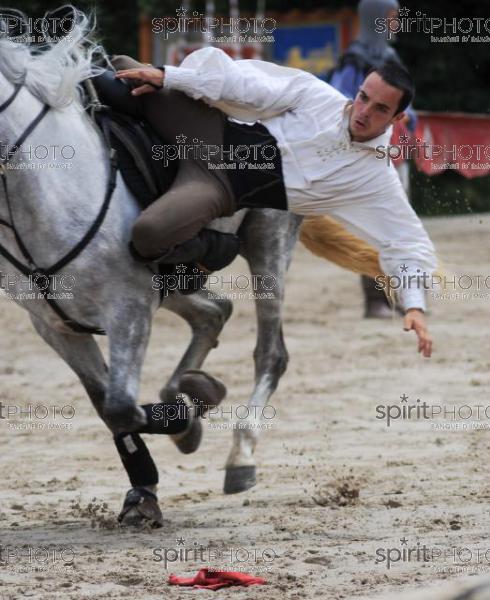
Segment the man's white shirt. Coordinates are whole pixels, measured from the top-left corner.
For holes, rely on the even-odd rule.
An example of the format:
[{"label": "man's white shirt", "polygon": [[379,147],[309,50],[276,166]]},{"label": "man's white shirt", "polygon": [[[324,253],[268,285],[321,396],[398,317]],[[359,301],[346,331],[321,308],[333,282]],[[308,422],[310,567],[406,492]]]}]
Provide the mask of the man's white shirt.
[{"label": "man's white shirt", "polygon": [[289,210],[300,215],[329,215],[341,222],[352,232],[379,249],[381,269],[388,275],[397,277],[403,282],[398,294],[404,308],[426,308],[424,290],[413,281],[408,285],[409,276],[433,273],[436,267],[434,248],[420,220],[410,205],[393,165],[376,157],[375,147],[389,145],[392,131],[391,127],[377,138],[361,143],[351,141],[348,126],[349,112],[352,102],[331,86],[307,72],[257,60],[233,60],[220,49],[209,47],[192,52],[179,67],[165,66],[165,88],[182,91],[194,99],[200,99],[221,110],[231,118],[250,123],[260,121],[276,139],[281,156]]}]

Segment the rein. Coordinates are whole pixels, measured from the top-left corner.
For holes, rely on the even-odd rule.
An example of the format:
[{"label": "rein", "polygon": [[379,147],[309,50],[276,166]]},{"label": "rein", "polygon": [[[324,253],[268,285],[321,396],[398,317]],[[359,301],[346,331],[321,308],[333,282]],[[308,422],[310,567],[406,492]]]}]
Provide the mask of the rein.
[{"label": "rein", "polygon": [[[83,333],[104,335],[105,331],[100,328],[83,325],[71,319],[51,296],[52,276],[79,256],[97,233],[107,213],[116,184],[117,172],[117,163],[115,150],[110,146],[108,117],[105,113],[101,115],[103,135],[110,150],[110,172],[104,199],[98,214],[91,226],[79,242],[62,258],[49,268],[38,267],[15,226],[8,188],[7,173],[9,163],[30,134],[34,131],[49,111],[50,107],[45,104],[40,112],[28,126],[5,156],[0,157],[0,175],[8,209],[10,223],[0,218],[0,224],[11,229],[14,235],[16,244],[28,264],[24,264],[12,255],[4,246],[0,243],[0,253],[17,269],[24,275],[32,278],[39,291],[52,309],[70,329],[78,333]],[[16,85],[13,93],[0,107],[0,113],[10,106],[23,86]],[[38,281],[39,277],[48,281],[48,286],[42,289]]]}]

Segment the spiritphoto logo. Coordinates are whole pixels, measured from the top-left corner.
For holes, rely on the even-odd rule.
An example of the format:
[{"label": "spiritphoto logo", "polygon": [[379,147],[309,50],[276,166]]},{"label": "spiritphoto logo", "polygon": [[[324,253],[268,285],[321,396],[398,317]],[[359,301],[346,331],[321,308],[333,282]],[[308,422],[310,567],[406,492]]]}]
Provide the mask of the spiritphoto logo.
[{"label": "spiritphoto logo", "polygon": [[[23,144],[19,146],[14,145],[0,141],[0,160],[5,163],[6,170],[67,170],[73,167],[71,160],[75,157],[75,148],[70,145],[59,145],[55,144],[49,145],[39,144],[35,145],[29,144]],[[10,161],[13,156],[17,160]]]},{"label": "spiritphoto logo", "polygon": [[191,562],[204,564],[210,570],[216,570],[220,568],[236,571],[252,569],[256,571],[269,571],[278,556],[274,549],[269,547],[262,548],[254,546],[249,548],[243,547],[207,546],[194,542],[187,548],[185,538],[179,537],[176,541],[176,547],[159,547],[153,548],[152,554],[154,562],[163,563],[165,570],[177,563]]},{"label": "spiritphoto logo", "polygon": [[203,278],[202,271],[198,268],[183,264],[178,264],[174,273],[166,275],[159,274],[152,276],[152,290],[167,293],[177,290],[207,290],[209,298],[222,298],[226,296],[230,299],[245,299],[245,297],[252,299],[274,299],[277,286],[277,278],[273,275],[251,275],[238,273],[227,275],[210,274]]},{"label": "spiritphoto logo", "polygon": [[26,44],[39,43],[37,44],[58,42],[62,38],[69,38],[69,35],[73,29],[73,19],[66,15],[62,17],[54,17],[31,18],[16,12],[0,11],[0,37],[3,35],[9,37],[13,42]]},{"label": "spiritphoto logo", "polygon": [[[411,400],[409,396],[405,393],[399,397],[399,402],[392,404],[380,404],[375,407],[376,419],[384,421],[387,427],[391,427],[393,422],[400,421],[431,421],[431,428],[437,430],[467,430],[490,429],[490,405],[478,404],[451,405],[447,404],[429,403],[418,398]],[[447,422],[437,422],[443,420]]]},{"label": "spiritphoto logo", "polygon": [[238,145],[206,144],[198,138],[192,138],[189,142],[187,136],[181,134],[176,137],[176,144],[157,144],[152,146],[152,160],[162,161],[163,166],[168,166],[169,161],[189,159],[207,161],[209,170],[242,170],[246,169],[253,170],[274,170],[274,160],[276,156],[276,147],[272,145],[242,144]]},{"label": "spiritphoto logo", "polygon": [[29,275],[24,275],[5,273],[0,271],[0,289],[8,299],[16,301],[31,300],[72,300],[74,297],[73,291],[76,285],[76,280],[74,276],[70,274],[56,274],[48,275],[40,271]]},{"label": "spiritphoto logo", "polygon": [[75,552],[72,547],[64,546],[39,546],[25,545],[21,546],[5,545],[0,545],[0,568],[7,569],[17,572],[34,572],[58,570],[65,570],[73,567],[75,559]]},{"label": "spiritphoto logo", "polygon": [[273,42],[275,38],[271,35],[277,26],[276,20],[266,16],[257,18],[207,16],[197,11],[190,13],[188,9],[181,7],[176,10],[176,17],[160,17],[152,19],[152,33],[162,35],[164,40],[168,39],[171,34],[182,34],[195,33],[204,35],[208,42],[257,43]]},{"label": "spiritphoto logo", "polygon": [[387,39],[391,39],[400,33],[424,33],[430,35],[432,42],[490,42],[490,17],[448,17],[430,16],[420,11],[412,11],[407,7],[400,8],[396,17],[375,18],[375,32],[380,33],[386,33]]},{"label": "spiritphoto logo", "polygon": [[212,429],[268,429],[272,427],[272,421],[278,413],[273,405],[262,406],[254,405],[250,406],[242,404],[238,405],[231,404],[226,408],[222,406],[210,405],[201,402],[199,398],[179,393],[176,397],[176,403],[158,403],[152,405],[151,414],[152,421],[162,421],[165,428],[169,423],[175,420],[189,419],[191,412],[208,422],[208,427]]},{"label": "spiritphoto logo", "polygon": [[269,404],[265,406],[253,405],[236,405],[232,404],[227,407],[219,406],[210,406],[208,413],[203,416],[207,423],[208,429],[219,430],[242,430],[257,431],[272,430],[277,413],[275,406]]},{"label": "spiritphoto logo", "polygon": [[382,275],[375,277],[375,287],[379,290],[383,290],[388,294],[402,290],[409,290],[414,289],[431,291],[433,299],[440,300],[472,300],[490,299],[490,275],[480,274],[468,274],[464,273],[455,275],[428,274],[420,269],[411,267],[405,263],[399,266],[400,275]]},{"label": "spiritphoto logo", "polygon": [[71,405],[65,405],[61,406],[57,405],[31,404],[25,405],[5,403],[0,401],[0,422],[3,420],[7,422],[9,430],[71,430],[73,427],[72,421],[75,415],[75,407]]},{"label": "spiritphoto logo", "polygon": [[379,145],[375,148],[376,154],[376,159],[385,161],[389,167],[394,160],[425,160],[436,161],[431,166],[432,170],[457,169],[486,170],[490,169],[490,144],[454,144],[450,145],[429,143],[421,138],[412,139],[407,135],[400,135],[398,144]]},{"label": "spiritphoto logo", "polygon": [[376,549],[374,561],[376,565],[383,565],[387,570],[391,570],[394,566],[403,563],[429,563],[435,570],[444,571],[451,567],[455,570],[473,572],[486,572],[490,570],[490,548],[467,547],[453,545],[448,547],[433,545],[419,542],[411,543],[404,537],[399,540],[400,544],[392,547],[380,547]]}]

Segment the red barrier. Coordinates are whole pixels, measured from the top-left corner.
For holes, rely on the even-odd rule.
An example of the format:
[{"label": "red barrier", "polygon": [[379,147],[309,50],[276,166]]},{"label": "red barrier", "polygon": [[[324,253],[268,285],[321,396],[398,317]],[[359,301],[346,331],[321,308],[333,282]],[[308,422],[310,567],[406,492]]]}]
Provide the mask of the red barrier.
[{"label": "red barrier", "polygon": [[460,113],[433,113],[421,111],[417,113],[418,119],[415,136],[406,141],[403,130],[396,127],[391,143],[401,147],[391,151],[395,158],[400,152],[402,158],[410,158],[414,160],[419,170],[430,176],[439,174],[446,170],[454,170],[467,178],[481,177],[490,173],[490,116]]}]

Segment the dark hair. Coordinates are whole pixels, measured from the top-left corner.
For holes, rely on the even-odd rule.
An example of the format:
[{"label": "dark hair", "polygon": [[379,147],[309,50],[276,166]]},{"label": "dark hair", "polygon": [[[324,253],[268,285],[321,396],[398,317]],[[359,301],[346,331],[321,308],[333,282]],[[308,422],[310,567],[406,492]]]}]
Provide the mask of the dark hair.
[{"label": "dark hair", "polygon": [[403,112],[412,101],[415,93],[415,88],[413,80],[407,69],[401,64],[395,61],[388,61],[376,68],[372,68],[368,73],[376,72],[386,83],[402,91],[402,96],[400,100],[395,114]]}]

